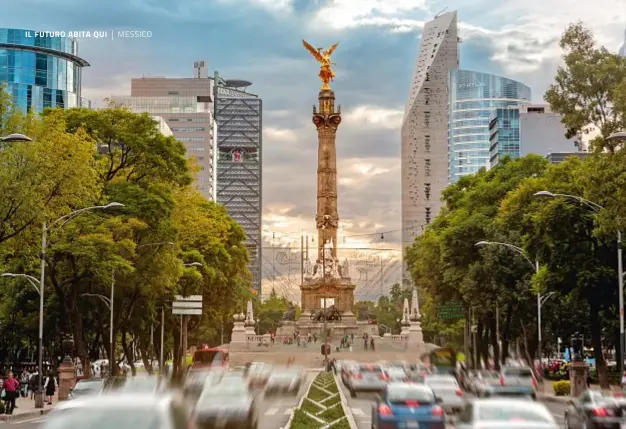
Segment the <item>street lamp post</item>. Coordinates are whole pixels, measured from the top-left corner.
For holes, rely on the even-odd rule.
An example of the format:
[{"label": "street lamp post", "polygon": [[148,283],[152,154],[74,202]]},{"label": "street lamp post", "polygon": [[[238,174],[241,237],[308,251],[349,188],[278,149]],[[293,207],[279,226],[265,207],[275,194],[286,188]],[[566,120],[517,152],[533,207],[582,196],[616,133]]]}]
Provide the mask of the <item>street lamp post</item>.
[{"label": "street lamp post", "polygon": [[[622,239],[621,230],[617,230],[617,255],[618,277],[618,297],[619,313],[620,335],[620,354],[621,358],[618,364],[619,372],[623,375],[624,369],[624,345],[625,340],[624,313],[624,272],[623,268]],[[601,213],[604,207],[591,201],[575,195],[553,193],[548,191],[539,191],[533,196],[558,197],[572,199],[584,204],[597,214]],[[614,134],[607,139],[615,140],[626,140],[626,133],[623,132]]]},{"label": "street lamp post", "polygon": [[[537,312],[538,322],[537,326],[538,340],[538,354],[540,363],[542,359],[542,328],[541,307],[546,300],[554,294],[554,292],[550,292],[543,295],[537,292]],[[475,244],[475,246],[498,245],[507,247],[512,250],[523,256],[528,263],[533,267],[535,273],[539,273],[539,263],[536,259],[535,263],[530,259],[522,248],[507,243],[486,241],[480,241]]]},{"label": "street lamp post", "polygon": [[[39,286],[38,290],[40,296],[39,309],[38,360],[39,375],[38,380],[38,389],[35,396],[35,408],[43,408],[43,385],[42,381],[43,377],[43,326],[45,283],[45,259],[47,248],[47,234],[54,226],[60,223],[58,228],[62,228],[66,224],[75,217],[87,211],[99,209],[104,209],[124,206],[121,203],[113,202],[103,206],[93,206],[74,211],[57,219],[49,225],[44,221],[42,225],[42,237],[40,259],[40,278],[38,282]],[[8,273],[4,273],[9,276],[16,277],[26,277],[34,286],[34,278],[31,276]]]}]

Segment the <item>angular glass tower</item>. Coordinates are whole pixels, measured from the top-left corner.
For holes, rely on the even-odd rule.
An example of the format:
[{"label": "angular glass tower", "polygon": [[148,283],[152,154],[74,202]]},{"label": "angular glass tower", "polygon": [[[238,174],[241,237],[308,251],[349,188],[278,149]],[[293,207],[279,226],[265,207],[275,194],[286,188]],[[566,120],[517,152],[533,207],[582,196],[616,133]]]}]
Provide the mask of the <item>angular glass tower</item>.
[{"label": "angular glass tower", "polygon": [[475,173],[483,167],[489,168],[490,152],[489,130],[490,116],[494,110],[531,102],[531,88],[521,83],[507,78],[485,73],[463,70],[451,70],[449,74],[449,124],[448,137],[449,157],[448,164],[449,170],[448,177],[449,183],[454,183],[462,176]]}]

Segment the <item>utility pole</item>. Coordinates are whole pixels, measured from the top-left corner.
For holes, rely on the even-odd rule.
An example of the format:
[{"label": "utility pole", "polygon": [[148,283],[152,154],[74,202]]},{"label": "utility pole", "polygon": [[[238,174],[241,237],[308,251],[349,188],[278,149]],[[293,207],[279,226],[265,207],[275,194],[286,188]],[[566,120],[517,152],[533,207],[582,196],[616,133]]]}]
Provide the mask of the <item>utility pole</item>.
[{"label": "utility pole", "polygon": [[164,315],[165,304],[163,304],[161,310],[161,321],[160,344],[160,350],[159,369],[159,373],[161,376],[165,373],[163,372],[164,368]]}]

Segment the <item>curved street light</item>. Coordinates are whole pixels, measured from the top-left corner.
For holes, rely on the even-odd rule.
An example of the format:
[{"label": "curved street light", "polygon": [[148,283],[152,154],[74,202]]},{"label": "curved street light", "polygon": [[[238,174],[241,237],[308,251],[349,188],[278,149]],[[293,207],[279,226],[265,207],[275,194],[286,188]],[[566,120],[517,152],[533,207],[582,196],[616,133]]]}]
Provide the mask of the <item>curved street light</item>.
[{"label": "curved street light", "polygon": [[33,141],[33,139],[23,134],[18,133],[14,133],[4,137],[0,137],[0,141],[5,142],[28,142]]},{"label": "curved street light", "polygon": [[203,264],[198,262],[191,262],[193,263],[184,264],[185,267],[203,267]]},{"label": "curved street light", "polygon": [[32,276],[25,274],[21,274],[9,273],[7,272],[0,275],[1,277],[24,278],[31,284],[40,295],[41,293],[39,280]]},{"label": "curved street light", "polygon": [[[622,250],[622,241],[621,230],[618,228],[617,236],[618,282],[619,315],[620,329],[620,360],[618,366],[620,373],[624,372],[625,331],[624,326],[624,276]],[[554,197],[560,197],[577,201],[587,206],[597,214],[601,213],[604,207],[594,202],[579,196],[574,195],[553,193],[548,191],[539,191],[534,194],[535,196]],[[626,140],[626,132],[620,132],[609,136],[608,139],[617,140]]]},{"label": "curved street light", "polygon": [[[542,360],[542,316],[541,309],[546,300],[550,298],[555,292],[549,292],[543,295],[537,292],[537,306],[538,328],[538,352],[540,363]],[[514,251],[524,257],[534,269],[537,274],[539,271],[539,263],[537,260],[533,263],[524,250],[520,247],[508,243],[485,241],[480,241],[474,244],[479,247],[490,245],[498,245],[506,247]]]}]

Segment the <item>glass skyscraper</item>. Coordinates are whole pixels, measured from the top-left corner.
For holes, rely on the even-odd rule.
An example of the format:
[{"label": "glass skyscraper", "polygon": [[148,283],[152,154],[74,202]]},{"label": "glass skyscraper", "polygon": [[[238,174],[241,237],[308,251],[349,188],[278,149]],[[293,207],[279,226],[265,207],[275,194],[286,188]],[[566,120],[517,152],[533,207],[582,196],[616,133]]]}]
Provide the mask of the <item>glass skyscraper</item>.
[{"label": "glass skyscraper", "polygon": [[506,78],[494,75],[464,70],[449,70],[449,99],[448,104],[449,114],[448,137],[448,183],[454,183],[462,176],[475,173],[482,168],[489,166],[490,154],[489,126],[491,114],[497,109],[530,102],[531,96],[531,89],[522,83]]},{"label": "glass skyscraper", "polygon": [[88,62],[78,56],[78,44],[74,38],[66,37],[53,37],[30,30],[16,29],[0,29],[0,85],[5,85],[7,90],[12,96],[14,105],[24,111],[33,110],[40,113],[45,107],[60,107],[64,108],[83,107],[90,107],[90,102],[81,98],[82,67],[90,66]]}]

